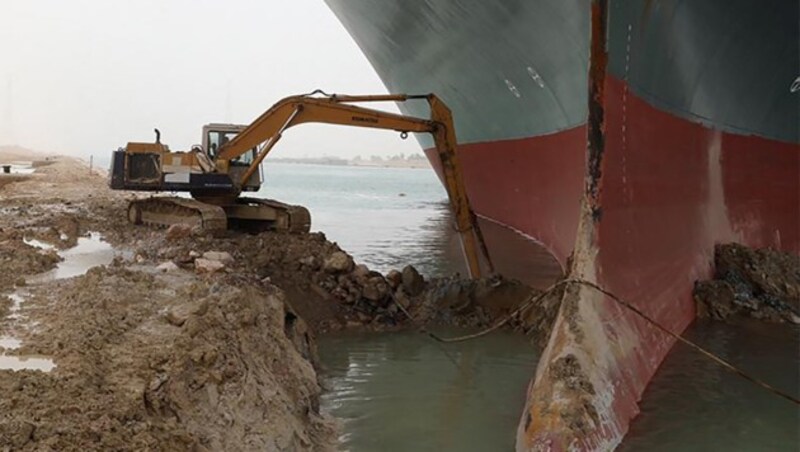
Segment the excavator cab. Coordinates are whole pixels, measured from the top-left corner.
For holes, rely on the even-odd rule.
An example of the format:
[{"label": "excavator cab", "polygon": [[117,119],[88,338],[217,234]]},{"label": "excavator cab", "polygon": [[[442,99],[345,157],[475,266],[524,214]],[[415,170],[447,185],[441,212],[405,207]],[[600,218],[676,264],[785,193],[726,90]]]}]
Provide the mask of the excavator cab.
[{"label": "excavator cab", "polygon": [[[203,135],[202,148],[205,152],[212,162],[217,162],[219,155],[219,150],[224,146],[231,141],[243,130],[248,127],[245,125],[213,123],[203,126]],[[240,181],[245,172],[253,163],[256,157],[258,149],[255,147],[228,161],[228,175],[235,181]],[[259,170],[252,175],[241,186],[242,191],[259,191],[263,177],[260,165]]]},{"label": "excavator cab", "polygon": [[263,177],[261,171],[254,172],[246,181],[242,181],[242,176],[255,160],[257,147],[245,152],[233,159],[226,160],[221,168],[217,162],[219,149],[234,138],[248,126],[232,124],[209,124],[203,127],[202,145],[193,147],[189,152],[171,152],[169,147],[160,142],[160,133],[156,131],[156,143],[128,142],[125,148],[121,148],[112,154],[110,186],[114,189],[151,191],[187,191],[206,194],[215,193],[232,193],[236,195],[240,191],[259,191]]},{"label": "excavator cab", "polygon": [[156,197],[133,200],[129,203],[128,218],[132,223],[167,226],[178,223],[200,227],[209,231],[224,230],[230,226],[253,231],[273,229],[297,232],[308,232],[310,225],[310,213],[304,207],[290,205],[273,200],[241,197],[241,192],[254,192],[260,190],[262,179],[261,167],[253,171],[258,147],[246,149],[232,158],[220,159],[220,151],[248,126],[232,124],[208,124],[202,128],[202,145],[196,145],[188,152],[171,152],[168,147],[160,142],[160,134],[156,129],[156,143],[129,142],[125,147],[113,152],[109,184],[111,189],[159,192],[189,192],[194,199],[183,197]]}]

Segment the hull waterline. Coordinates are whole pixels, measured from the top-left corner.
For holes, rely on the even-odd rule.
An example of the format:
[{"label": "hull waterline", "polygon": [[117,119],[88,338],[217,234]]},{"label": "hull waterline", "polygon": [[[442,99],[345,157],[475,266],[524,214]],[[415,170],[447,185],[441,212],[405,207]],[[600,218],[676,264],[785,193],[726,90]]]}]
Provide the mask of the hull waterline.
[{"label": "hull waterline", "polygon": [[[575,276],[595,281],[675,332],[683,331],[695,316],[691,293],[694,281],[710,276],[714,244],[730,241],[800,253],[800,39],[798,2],[783,0],[761,5],[743,0],[699,2],[666,1],[610,2],[608,39],[609,71],[605,86],[606,144],[599,177],[599,221],[579,206],[586,178],[586,126],[589,1],[514,1],[502,3],[452,0],[439,2],[391,1],[379,2],[328,0],[329,4],[373,64],[391,92],[436,92],[452,107],[459,135],[459,153],[471,201],[480,215],[521,232],[543,244],[564,267],[570,256],[581,263]],[[530,387],[517,438],[518,450],[609,449],[620,443],[638,410],[638,399],[674,342],[602,295],[577,288],[566,295],[549,342]]]}]

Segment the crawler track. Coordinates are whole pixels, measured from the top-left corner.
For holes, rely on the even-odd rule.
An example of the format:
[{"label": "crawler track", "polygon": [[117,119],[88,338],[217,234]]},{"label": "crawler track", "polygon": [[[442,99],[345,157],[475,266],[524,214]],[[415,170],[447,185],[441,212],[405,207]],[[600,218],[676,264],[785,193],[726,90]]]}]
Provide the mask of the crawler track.
[{"label": "crawler track", "polygon": [[254,198],[238,198],[235,204],[221,206],[188,198],[174,197],[151,197],[146,199],[130,201],[128,212],[128,218],[131,223],[162,227],[168,227],[174,224],[185,224],[193,227],[197,226],[207,231],[223,231],[229,228],[243,229],[255,232],[269,230],[286,231],[296,233],[309,233],[311,220],[309,211],[305,207],[287,204],[275,200]]},{"label": "crawler track", "polygon": [[223,231],[228,227],[225,212],[221,207],[186,198],[174,197],[151,197],[146,199],[131,201],[128,208],[128,220],[134,224],[144,224],[154,226],[168,227],[174,224],[186,224],[192,226],[198,226],[207,231]]}]

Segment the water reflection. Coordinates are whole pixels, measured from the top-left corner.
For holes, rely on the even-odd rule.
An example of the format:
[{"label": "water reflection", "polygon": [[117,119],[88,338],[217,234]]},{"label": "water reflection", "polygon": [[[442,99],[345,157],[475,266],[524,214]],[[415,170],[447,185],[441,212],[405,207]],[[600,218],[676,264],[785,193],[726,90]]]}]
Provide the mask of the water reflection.
[{"label": "water reflection", "polygon": [[[308,207],[312,216],[312,230],[323,231],[330,240],[337,242],[359,261],[378,271],[385,272],[411,264],[426,276],[439,276],[454,273],[467,274],[458,234],[454,228],[446,193],[432,170],[363,168],[273,163],[265,166],[266,181],[258,195]],[[546,286],[561,273],[559,265],[541,246],[513,230],[482,219],[480,223],[498,272],[539,287]]]},{"label": "water reflection", "polygon": [[109,243],[104,241],[99,233],[91,232],[88,237],[79,237],[76,246],[58,253],[64,260],[58,263],[55,269],[28,278],[27,282],[32,284],[45,282],[57,279],[68,278],[85,274],[89,268],[100,265],[106,265],[110,263],[117,253]]},{"label": "water reflection", "polygon": [[[380,334],[345,333],[320,338],[320,352],[325,368],[326,384],[330,389],[323,397],[323,408],[342,420],[342,448],[354,451],[458,450],[463,451],[512,450],[519,414],[522,410],[527,383],[535,368],[538,356],[525,338],[511,333],[498,333],[478,340],[455,344],[440,344],[417,332]],[[446,331],[442,334],[458,334],[464,331]]]},{"label": "water reflection", "polygon": [[56,367],[55,363],[50,359],[42,357],[32,356],[14,356],[0,355],[0,370],[9,370],[13,371],[26,370],[36,370],[45,372],[49,372]]},{"label": "water reflection", "polygon": [[[722,450],[739,451],[772,450],[800,450],[800,408],[793,404],[733,374],[688,348],[677,344],[670,352],[648,387],[640,404],[641,414],[634,421],[620,450],[687,451]],[[687,330],[686,337],[700,344],[733,364],[791,394],[800,395],[800,328],[788,325],[772,325],[751,321],[743,321],[738,326],[719,323],[697,322]]]}]

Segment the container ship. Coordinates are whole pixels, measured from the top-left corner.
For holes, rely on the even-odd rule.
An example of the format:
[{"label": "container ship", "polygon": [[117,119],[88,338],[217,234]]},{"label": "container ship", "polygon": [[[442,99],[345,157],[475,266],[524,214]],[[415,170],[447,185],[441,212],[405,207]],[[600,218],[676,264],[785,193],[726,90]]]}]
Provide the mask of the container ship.
[{"label": "container ship", "polygon": [[[473,207],[483,220],[517,231],[544,247],[571,276],[595,282],[672,331],[682,332],[694,319],[693,282],[712,276],[714,244],[730,242],[800,253],[800,3],[796,0],[757,2],[750,0],[611,0],[603,2],[603,48],[607,56],[601,91],[603,150],[593,156],[587,147],[592,3],[588,0],[326,0],[392,93],[436,93],[452,108],[459,142],[458,154]],[[583,287],[566,290],[551,336],[529,388],[516,439],[518,450],[608,450],[618,446],[638,412],[638,400],[674,341],[604,295]],[[404,113],[425,116],[424,105],[403,105]],[[429,151],[433,144],[420,137],[421,146]],[[438,163],[434,152],[427,152],[435,169]]]}]

